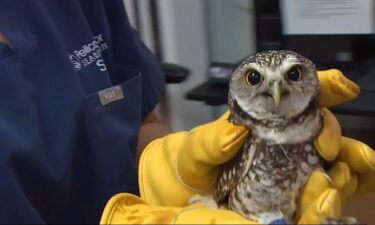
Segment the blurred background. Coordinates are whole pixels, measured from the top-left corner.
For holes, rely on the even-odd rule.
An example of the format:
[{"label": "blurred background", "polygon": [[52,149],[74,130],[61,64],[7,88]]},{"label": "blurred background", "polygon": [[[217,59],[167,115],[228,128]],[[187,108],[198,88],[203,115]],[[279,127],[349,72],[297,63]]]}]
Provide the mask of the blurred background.
[{"label": "blurred background", "polygon": [[[124,0],[132,26],[137,30],[146,44],[161,62],[167,74],[167,87],[165,95],[159,107],[160,114],[173,131],[186,130],[213,120],[222,114],[227,108],[228,77],[235,66],[245,57],[258,51],[273,49],[286,49],[293,50],[311,59],[319,69],[337,68],[361,87],[361,96],[354,101],[332,108],[343,128],[343,134],[365,142],[374,148],[375,144],[375,1],[369,0],[204,0]],[[360,223],[375,224],[375,220],[372,215],[375,211],[375,195],[370,195],[355,199],[348,205],[346,214],[358,216]]]},{"label": "blurred background", "polygon": [[219,104],[213,104],[206,102],[207,95],[226,94],[225,85],[219,84],[218,94],[208,90],[196,95],[194,100],[188,99],[187,95],[201,85],[210,80],[210,67],[213,62],[235,64],[242,58],[256,51],[255,35],[254,6],[253,1],[241,0],[229,1],[225,0],[124,0],[132,24],[139,32],[146,45],[151,49],[161,62],[177,64],[189,70],[189,75],[184,81],[167,85],[166,95],[162,104],[163,116],[166,116],[173,131],[190,129],[198,125],[211,121],[222,113],[225,109],[226,100],[219,99]]},{"label": "blurred background", "polygon": [[124,0],[132,26],[137,30],[146,44],[163,64],[167,72],[167,89],[160,108],[161,113],[174,131],[185,130],[213,120],[226,111],[227,91],[227,82],[232,69],[245,57],[258,51],[273,49],[288,49],[293,50],[309,58],[316,63],[319,69],[337,68],[361,86],[361,96],[356,100],[332,109],[338,116],[346,134],[357,137],[374,146],[375,105],[373,101],[375,97],[375,29],[374,4],[373,0],[225,0]]}]

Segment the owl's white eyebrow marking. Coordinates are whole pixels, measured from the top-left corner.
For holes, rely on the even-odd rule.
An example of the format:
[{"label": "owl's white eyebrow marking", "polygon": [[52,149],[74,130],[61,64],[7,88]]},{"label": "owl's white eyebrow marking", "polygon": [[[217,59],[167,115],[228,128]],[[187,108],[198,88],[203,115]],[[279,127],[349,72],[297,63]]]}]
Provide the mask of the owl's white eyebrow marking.
[{"label": "owl's white eyebrow marking", "polygon": [[301,67],[304,65],[300,62],[295,60],[286,60],[280,67],[280,72],[285,73],[290,69],[295,66],[299,66]]},{"label": "owl's white eyebrow marking", "polygon": [[245,60],[243,62],[239,67],[243,67],[247,65],[248,64],[256,64],[260,67],[265,68],[272,68],[274,69],[281,66],[285,61],[293,61],[298,62],[302,64],[312,64],[312,62],[308,59],[295,53],[296,52],[288,51],[281,50],[279,51],[269,51],[258,53],[249,57]]}]

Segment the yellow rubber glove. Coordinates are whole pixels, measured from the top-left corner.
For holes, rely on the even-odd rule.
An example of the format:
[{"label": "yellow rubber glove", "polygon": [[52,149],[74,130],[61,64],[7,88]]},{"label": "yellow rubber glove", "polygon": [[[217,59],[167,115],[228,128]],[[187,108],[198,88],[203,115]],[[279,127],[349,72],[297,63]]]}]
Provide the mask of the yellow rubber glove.
[{"label": "yellow rubber glove", "polygon": [[[198,204],[185,207],[181,207],[151,206],[136,196],[129,194],[118,194],[111,199],[105,208],[101,219],[100,224],[257,224],[256,222],[250,221],[231,211],[216,209],[210,209]],[[325,217],[336,218],[336,219],[340,217],[340,199],[336,190],[332,189],[326,189],[317,200],[311,202],[310,206],[303,214],[300,224],[318,224],[321,216]]]},{"label": "yellow rubber glove", "polygon": [[188,198],[193,194],[208,190],[215,181],[217,174],[217,166],[232,158],[237,152],[243,143],[249,131],[243,127],[235,126],[228,122],[226,118],[228,114],[226,114],[216,121],[196,128],[189,132],[184,132],[174,133],[160,139],[155,140],[148,145],[141,156],[139,167],[139,184],[142,199],[151,204],[167,206],[185,206]]},{"label": "yellow rubber glove", "polygon": [[[221,118],[208,124],[197,127],[189,132],[181,132],[172,134],[152,142],[147,146],[140,159],[139,176],[139,182],[141,195],[142,199],[149,203],[154,205],[173,206],[184,206],[191,195],[210,190],[215,181],[217,174],[219,165],[229,160],[236,154],[243,143],[249,132],[245,127],[235,126],[227,121],[227,114],[224,114]],[[318,72],[321,88],[318,101],[323,107],[327,107],[339,104],[357,97],[359,90],[358,86],[346,78],[337,70],[330,70],[326,71]],[[338,156],[341,144],[341,129],[339,124],[335,117],[326,109],[322,107],[322,112],[324,119],[324,126],[319,136],[315,142],[319,152],[326,160],[334,160]]]},{"label": "yellow rubber glove", "polygon": [[[342,199],[340,195],[340,190],[335,189],[333,182],[334,181],[321,170],[315,170],[310,176],[303,190],[299,199],[297,213],[296,212],[295,222],[301,224],[320,224],[322,219],[329,217],[336,219],[341,219],[342,203]],[[344,188],[351,189],[352,187],[350,183],[346,183],[341,187]]]},{"label": "yellow rubber glove", "polygon": [[[343,183],[357,183],[357,188],[353,191],[347,194],[342,194],[346,201],[349,196],[355,192],[357,195],[366,193],[375,192],[375,151],[365,144],[361,142],[344,136],[341,140],[341,144],[340,146],[341,150],[337,160],[343,165],[341,170],[345,171],[342,176]],[[338,171],[334,176],[333,178],[339,177],[340,171]],[[340,186],[340,182],[334,182],[339,186]],[[335,180],[339,180],[338,178]]]},{"label": "yellow rubber glove", "polygon": [[209,209],[201,205],[192,205],[188,207],[174,207],[152,206],[149,205],[139,198],[130,194],[118,194],[109,201],[103,213],[100,224],[257,224],[246,220],[236,213],[225,210],[221,210]]},{"label": "yellow rubber glove", "polygon": [[[375,192],[375,153],[373,149],[367,145],[357,140],[350,138],[341,136],[341,130],[338,121],[326,108],[323,112],[324,118],[324,127],[315,143],[321,156],[329,161],[334,161],[334,166],[327,172],[332,181],[332,187],[338,190],[343,207],[354,194],[361,194]],[[319,99],[319,106],[330,107],[342,103],[347,100],[355,98],[359,93],[359,88],[349,80],[342,75],[340,71],[336,70],[327,70],[329,71],[318,72],[321,88]]]},{"label": "yellow rubber glove", "polygon": [[[299,205],[296,217],[296,222],[303,224],[318,224],[321,218],[328,216],[337,219],[341,218],[341,210],[353,195],[367,193],[375,191],[375,154],[373,150],[365,144],[356,140],[345,137],[341,137],[340,151],[334,166],[328,171],[328,175],[319,170],[313,172],[310,177],[299,199]],[[325,202],[321,200],[326,199]]]}]

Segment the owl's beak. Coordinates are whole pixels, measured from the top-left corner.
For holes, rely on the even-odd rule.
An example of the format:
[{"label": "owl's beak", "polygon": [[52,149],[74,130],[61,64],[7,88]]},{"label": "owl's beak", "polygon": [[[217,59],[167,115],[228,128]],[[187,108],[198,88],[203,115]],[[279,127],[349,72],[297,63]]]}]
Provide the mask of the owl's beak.
[{"label": "owl's beak", "polygon": [[272,85],[269,93],[272,97],[275,105],[277,109],[278,105],[279,107],[281,94],[280,91],[280,87],[279,82],[275,81]]}]

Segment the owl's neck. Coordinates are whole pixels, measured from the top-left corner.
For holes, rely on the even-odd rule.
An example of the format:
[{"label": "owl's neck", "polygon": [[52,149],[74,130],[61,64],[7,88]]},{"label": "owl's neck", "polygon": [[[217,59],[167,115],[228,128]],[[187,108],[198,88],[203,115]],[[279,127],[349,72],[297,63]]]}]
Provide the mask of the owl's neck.
[{"label": "owl's neck", "polygon": [[249,128],[252,132],[252,136],[256,137],[275,144],[294,144],[308,141],[312,141],[318,134],[322,126],[322,118],[319,110],[316,106],[314,99],[305,110],[301,114],[294,118],[290,120],[282,120],[272,123],[274,121],[260,121],[252,117],[245,112],[235,103],[233,107],[239,107],[234,111],[239,112],[231,116],[230,120],[236,124],[245,126]]}]

